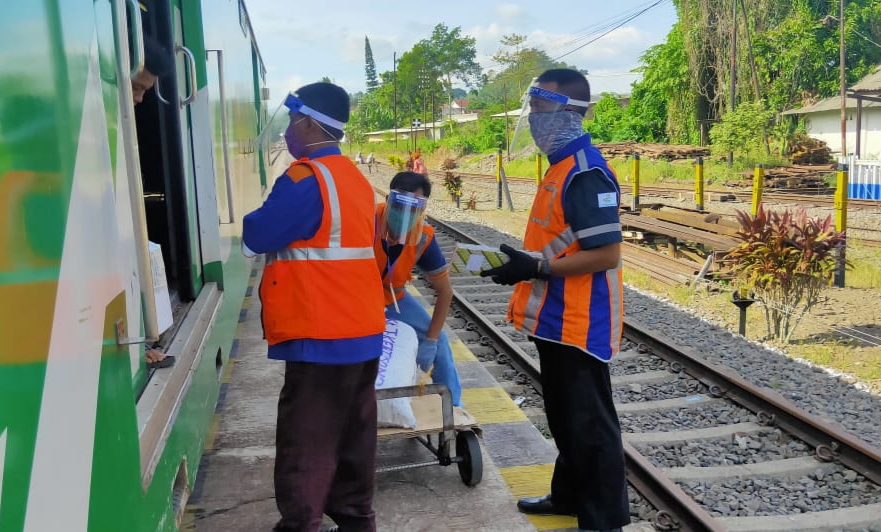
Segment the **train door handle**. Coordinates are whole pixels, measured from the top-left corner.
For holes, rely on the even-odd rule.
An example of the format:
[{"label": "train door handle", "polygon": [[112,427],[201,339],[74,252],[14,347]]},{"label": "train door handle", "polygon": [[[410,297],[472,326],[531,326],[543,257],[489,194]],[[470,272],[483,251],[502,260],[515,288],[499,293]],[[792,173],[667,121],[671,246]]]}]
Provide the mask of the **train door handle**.
[{"label": "train door handle", "polygon": [[188,64],[188,70],[190,81],[190,94],[180,102],[180,106],[184,107],[195,101],[197,90],[196,68],[195,55],[186,47],[178,44],[175,48],[176,53],[183,53],[187,60]]}]

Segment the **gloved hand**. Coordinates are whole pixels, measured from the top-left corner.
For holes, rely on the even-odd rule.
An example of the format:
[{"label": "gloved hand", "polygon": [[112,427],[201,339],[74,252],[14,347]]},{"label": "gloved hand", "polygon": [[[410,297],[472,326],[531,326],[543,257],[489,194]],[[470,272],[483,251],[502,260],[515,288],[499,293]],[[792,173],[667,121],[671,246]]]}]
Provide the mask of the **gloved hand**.
[{"label": "gloved hand", "polygon": [[417,365],[423,372],[427,372],[433,365],[437,354],[438,344],[438,340],[434,339],[424,338],[419,344],[416,359]]},{"label": "gloved hand", "polygon": [[534,278],[539,277],[539,268],[540,260],[532,257],[505,244],[501,244],[500,250],[509,256],[510,260],[502,265],[491,269],[479,272],[481,277],[491,277],[494,283],[506,285],[511,285]]}]

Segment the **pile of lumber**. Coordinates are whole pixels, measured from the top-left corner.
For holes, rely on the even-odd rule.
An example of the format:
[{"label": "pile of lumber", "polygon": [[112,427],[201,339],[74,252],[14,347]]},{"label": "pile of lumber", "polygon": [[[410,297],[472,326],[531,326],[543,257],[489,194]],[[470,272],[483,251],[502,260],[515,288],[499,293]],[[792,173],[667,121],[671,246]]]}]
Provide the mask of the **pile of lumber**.
[{"label": "pile of lumber", "polygon": [[[798,190],[803,189],[824,190],[828,187],[825,181],[825,176],[835,172],[835,165],[827,164],[823,165],[795,165],[765,169],[765,189],[779,189]],[[739,181],[730,181],[725,183],[726,186],[743,187],[751,187],[754,175],[753,170],[740,173],[743,179]]]},{"label": "pile of lumber", "polygon": [[710,148],[687,145],[679,145],[656,143],[639,143],[632,141],[625,142],[601,143],[594,144],[606,158],[625,158],[630,156],[634,153],[639,153],[641,158],[656,160],[660,159],[667,160],[692,159],[701,156],[705,157],[710,155]]},{"label": "pile of lumber", "polygon": [[827,145],[824,141],[812,138],[802,134],[797,136],[790,141],[788,151],[788,158],[793,164],[808,165],[829,163],[831,159],[831,152]]}]

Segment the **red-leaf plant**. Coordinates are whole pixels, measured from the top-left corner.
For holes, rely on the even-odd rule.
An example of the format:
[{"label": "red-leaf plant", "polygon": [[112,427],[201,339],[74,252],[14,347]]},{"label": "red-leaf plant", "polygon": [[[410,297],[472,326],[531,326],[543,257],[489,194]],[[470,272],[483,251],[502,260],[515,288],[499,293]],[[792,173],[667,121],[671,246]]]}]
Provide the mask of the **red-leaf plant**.
[{"label": "red-leaf plant", "polygon": [[727,258],[731,259],[737,284],[753,291],[764,307],[768,337],[788,343],[796,327],[808,311],[819,301],[822,290],[829,285],[840,259],[837,250],[845,243],[845,233],[836,231],[831,216],[821,219],[808,218],[804,209],[782,212],[766,211],[761,205],[755,218],[740,210],[736,213],[742,229],[734,235],[741,242],[728,252]]}]

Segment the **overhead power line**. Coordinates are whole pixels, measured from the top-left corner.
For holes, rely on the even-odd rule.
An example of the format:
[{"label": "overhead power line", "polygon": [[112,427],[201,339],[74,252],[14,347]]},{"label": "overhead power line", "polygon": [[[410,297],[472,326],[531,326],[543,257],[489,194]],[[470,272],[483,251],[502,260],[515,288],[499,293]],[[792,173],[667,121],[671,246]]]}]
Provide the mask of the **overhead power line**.
[{"label": "overhead power line", "polygon": [[657,0],[641,10],[636,12],[622,20],[617,24],[590,40],[565,53],[554,58],[553,60],[557,61],[593,43],[607,35],[613,31],[621,27],[652,9],[668,1],[669,0]]}]

